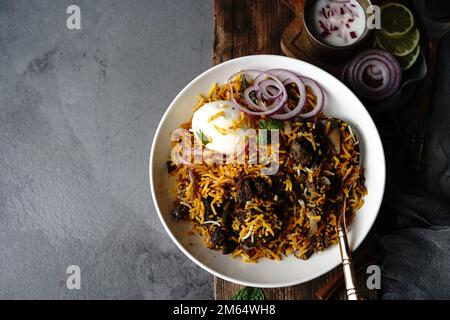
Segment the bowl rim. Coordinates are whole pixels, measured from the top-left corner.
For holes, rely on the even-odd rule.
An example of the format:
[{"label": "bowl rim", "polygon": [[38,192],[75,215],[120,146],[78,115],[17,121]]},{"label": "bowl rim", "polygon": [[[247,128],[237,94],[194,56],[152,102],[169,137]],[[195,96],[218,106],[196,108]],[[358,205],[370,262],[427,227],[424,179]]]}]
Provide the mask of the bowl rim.
[{"label": "bowl rim", "polygon": [[[338,81],[342,83],[340,80],[328,72],[306,61],[285,56],[269,54],[261,54],[259,55],[248,55],[228,60],[209,68],[190,81],[175,97],[171,102],[162,117],[154,134],[149,157],[149,178],[152,200],[160,221],[171,239],[182,252],[194,263],[211,274],[227,281],[245,286],[265,288],[278,288],[292,286],[307,282],[317,278],[325,274],[335,268],[341,263],[340,259],[334,263],[330,263],[329,267],[313,273],[308,277],[298,280],[287,281],[278,283],[271,283],[255,282],[235,279],[213,269],[200,261],[184,248],[169,228],[160,210],[155,191],[153,180],[153,171],[156,143],[167,117],[178,101],[198,80],[210,73],[212,73],[225,65],[237,62],[235,61],[258,58],[265,58],[269,59],[274,58],[295,61],[300,61],[321,72],[324,72]],[[367,113],[369,119],[375,127],[377,136],[380,141],[382,163],[378,169],[383,172],[377,172],[382,175],[381,198],[374,209],[376,212],[368,223],[369,227],[367,228],[365,233],[361,235],[360,241],[353,243],[352,248],[353,253],[363,242],[372,229],[379,212],[382,202],[384,196],[386,180],[386,167],[384,150],[380,135],[370,114],[357,96],[343,84],[348,90],[361,104],[364,108],[363,112]],[[350,229],[349,233],[353,233]]]}]

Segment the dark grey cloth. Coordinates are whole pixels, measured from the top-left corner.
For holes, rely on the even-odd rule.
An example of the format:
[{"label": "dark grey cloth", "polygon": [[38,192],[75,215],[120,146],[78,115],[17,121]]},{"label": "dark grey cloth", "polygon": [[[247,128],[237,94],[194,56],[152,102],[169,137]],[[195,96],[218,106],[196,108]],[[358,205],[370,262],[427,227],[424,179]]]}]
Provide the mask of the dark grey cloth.
[{"label": "dark grey cloth", "polygon": [[397,215],[397,230],[381,237],[380,243],[383,250],[382,277],[382,299],[450,299],[450,205],[448,201],[429,196],[412,195],[393,192],[390,197],[390,201],[393,205],[390,211],[384,212]]},{"label": "dark grey cloth", "polygon": [[437,74],[434,82],[424,161],[424,172],[418,177],[412,177],[405,169],[408,147],[415,110],[413,102],[396,111],[377,119],[385,146],[389,179],[387,185],[385,198],[376,229],[383,254],[382,267],[382,282],[381,299],[450,299],[450,139],[450,60],[450,34],[447,34],[441,42],[439,53]]}]

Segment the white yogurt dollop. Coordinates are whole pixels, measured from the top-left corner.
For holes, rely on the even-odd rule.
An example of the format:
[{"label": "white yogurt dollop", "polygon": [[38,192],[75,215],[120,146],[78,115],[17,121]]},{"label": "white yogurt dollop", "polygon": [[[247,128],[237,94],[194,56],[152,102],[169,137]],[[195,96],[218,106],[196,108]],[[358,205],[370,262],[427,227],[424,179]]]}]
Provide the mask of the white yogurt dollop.
[{"label": "white yogurt dollop", "polygon": [[241,114],[240,110],[229,101],[224,101],[222,100],[208,103],[199,108],[193,115],[192,122],[192,129],[197,140],[201,139],[209,143],[204,144],[206,148],[227,155],[235,154],[238,150],[237,149],[244,137],[244,132],[247,128]]}]

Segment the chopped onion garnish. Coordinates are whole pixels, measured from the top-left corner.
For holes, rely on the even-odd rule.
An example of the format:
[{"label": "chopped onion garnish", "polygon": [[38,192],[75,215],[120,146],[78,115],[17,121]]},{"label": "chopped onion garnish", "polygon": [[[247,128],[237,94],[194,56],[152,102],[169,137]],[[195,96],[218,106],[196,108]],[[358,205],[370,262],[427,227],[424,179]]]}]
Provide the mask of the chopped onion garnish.
[{"label": "chopped onion garnish", "polygon": [[359,16],[358,11],[355,4],[349,2],[351,0],[344,0],[340,1],[330,0],[318,10],[318,23],[320,31],[319,32],[321,37],[325,38],[334,33],[338,37],[344,39],[345,42],[349,42],[349,38],[356,39],[362,34],[358,34],[355,30],[351,30],[356,22],[355,21]]}]

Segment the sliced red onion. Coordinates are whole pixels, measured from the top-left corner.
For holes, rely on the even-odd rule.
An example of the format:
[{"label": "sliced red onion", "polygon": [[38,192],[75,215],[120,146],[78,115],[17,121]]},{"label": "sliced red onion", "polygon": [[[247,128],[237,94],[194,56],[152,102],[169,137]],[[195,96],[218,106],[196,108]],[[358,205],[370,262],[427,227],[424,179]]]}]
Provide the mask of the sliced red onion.
[{"label": "sliced red onion", "polygon": [[250,97],[250,92],[255,91],[258,95],[260,90],[257,90],[257,85],[256,78],[253,85],[244,91],[244,98],[247,104],[253,108],[257,110],[255,111],[250,109],[239,104],[234,97],[233,87],[231,84],[232,80],[238,75],[243,73],[254,72],[259,72],[257,78],[262,75],[271,76],[265,72],[253,70],[245,70],[232,75],[228,80],[228,84],[230,88],[231,94],[231,100],[240,110],[249,115],[254,116],[260,116],[265,115],[269,116],[275,113],[281,109],[285,104],[287,100],[287,94],[282,83],[274,77],[270,77],[279,85],[280,90],[284,90],[285,93],[278,98],[274,100],[273,104],[269,106],[265,106],[261,99],[257,99],[261,102],[259,104],[255,104]]},{"label": "sliced red onion", "polygon": [[[259,87],[262,97],[266,99],[275,99],[281,96],[285,89],[283,85],[281,88],[278,86],[278,82],[277,82],[272,79],[269,79],[262,81],[259,83]],[[273,88],[275,87],[276,91],[275,93]]]},{"label": "sliced red onion", "polygon": [[[324,94],[322,90],[315,81],[309,78],[298,76],[289,71],[282,69],[273,69],[268,71],[246,70],[242,71],[231,76],[228,80],[231,92],[231,100],[240,110],[251,116],[269,116],[275,119],[286,120],[299,116],[303,118],[307,118],[315,116],[321,112],[324,104]],[[252,85],[245,89],[243,93],[243,97],[248,107],[240,105],[234,98],[233,86],[231,84],[234,78],[240,74],[245,74],[250,72],[254,72],[258,73]],[[300,97],[296,106],[291,110],[287,105],[288,94],[285,86],[293,82],[298,88]],[[310,112],[303,114],[301,113],[305,105],[307,98],[306,86],[308,86],[316,97],[316,104]],[[255,93],[256,101],[252,100],[251,93]],[[270,106],[265,104],[271,102]]]},{"label": "sliced red onion", "polygon": [[254,80],[253,87],[255,88],[259,106],[260,108],[258,109],[263,110],[270,109],[270,107],[265,106],[265,105],[262,100],[263,96],[262,95],[262,89],[261,84],[269,80],[273,80],[270,83],[280,91],[281,93],[278,97],[270,98],[264,98],[268,100],[275,99],[284,96],[286,101],[287,101],[287,93],[285,88],[283,84],[279,79],[272,75],[266,72],[260,72],[260,73]]},{"label": "sliced red onion", "polygon": [[[399,89],[401,80],[401,69],[396,59],[388,52],[383,50],[373,49],[372,50],[368,50],[355,57],[344,69],[343,74],[343,78],[355,92],[359,96],[362,98],[373,101],[377,101],[385,99],[391,96]],[[375,87],[365,81],[364,75],[366,72],[370,72],[374,75],[373,79],[381,81],[381,85]]]},{"label": "sliced red onion", "polygon": [[[256,110],[262,111],[266,111],[268,109],[264,106],[261,107],[261,106],[253,102],[253,101],[250,96],[251,92],[255,92],[255,95],[257,91],[254,86],[248,86],[250,87],[246,88],[243,94],[244,99],[248,105],[252,108]],[[256,98],[259,99],[259,97]]]},{"label": "sliced red onion", "polygon": [[324,31],[329,32],[331,31],[329,29],[328,26],[326,26],[324,21],[323,20],[319,20],[319,23]]},{"label": "sliced red onion", "polygon": [[280,120],[288,120],[296,116],[301,113],[306,102],[306,88],[303,82],[294,74],[286,70],[282,69],[273,69],[265,72],[274,75],[282,81],[284,85],[291,83],[295,83],[299,91],[300,98],[296,106],[291,110],[285,108],[286,113],[279,113],[272,115],[272,118]]},{"label": "sliced red onion", "polygon": [[269,106],[264,106],[264,104],[258,105],[253,103],[253,102],[247,93],[255,89],[254,87],[250,87],[245,90],[244,94],[244,98],[247,104],[248,104],[255,108],[258,111],[254,111],[242,106],[234,99],[233,92],[231,92],[232,102],[242,111],[249,115],[256,116],[260,116],[264,115],[271,116],[282,108],[285,104],[287,100],[287,95],[283,95],[280,97],[274,100],[273,104]]},{"label": "sliced red onion", "polygon": [[298,115],[302,118],[306,118],[313,117],[317,115],[322,111],[324,104],[325,99],[324,97],[324,93],[321,87],[313,80],[309,78],[305,77],[299,76],[299,78],[304,84],[306,86],[310,88],[315,96],[316,96],[316,104],[314,107],[314,109],[307,113],[301,113]]}]

